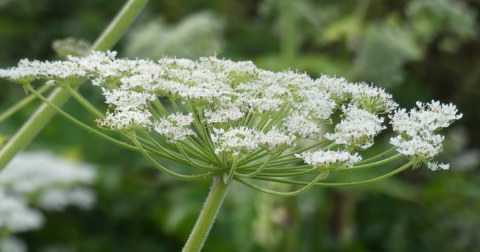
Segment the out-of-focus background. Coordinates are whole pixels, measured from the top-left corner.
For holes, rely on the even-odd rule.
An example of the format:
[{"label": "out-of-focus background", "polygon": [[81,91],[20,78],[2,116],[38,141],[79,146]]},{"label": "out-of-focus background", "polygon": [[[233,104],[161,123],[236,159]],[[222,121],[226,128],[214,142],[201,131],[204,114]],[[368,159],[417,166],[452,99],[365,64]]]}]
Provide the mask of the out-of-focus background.
[{"label": "out-of-focus background", "polygon": [[[115,48],[121,57],[158,59],[164,56],[172,56],[195,59],[213,55],[234,60],[251,60],[260,68],[278,71],[289,68],[308,73],[315,78],[322,74],[342,76],[353,82],[363,81],[386,88],[401,106],[409,109],[415,106],[415,101],[429,102],[433,99],[456,104],[464,117],[443,133],[447,138],[440,160],[451,164],[450,170],[433,172],[424,167],[414,170],[408,170],[393,178],[370,185],[338,189],[314,188],[295,198],[283,198],[262,194],[239,185],[232,186],[203,251],[236,251],[241,252],[288,251],[414,251],[431,252],[480,251],[480,36],[479,23],[480,1],[476,0],[234,0],[157,0],[149,3]],[[56,115],[27,149],[31,151],[47,150],[61,156],[96,166],[96,179],[89,188],[96,192],[96,202],[89,210],[67,205],[62,211],[48,212],[32,200],[29,207],[37,207],[44,217],[43,225],[38,229],[14,233],[6,231],[0,232],[0,238],[14,235],[13,249],[44,252],[111,251],[119,252],[180,251],[197,217],[211,181],[185,182],[172,179],[156,170],[139,154],[128,151],[97,138]],[[0,0],[0,68],[15,66],[20,59],[58,60],[52,47],[52,41],[71,37],[93,43],[121,7],[124,1]],[[36,101],[0,124],[0,143],[11,137],[40,103]],[[20,86],[0,79],[0,112],[5,110],[26,94]],[[72,99],[63,108],[93,126],[95,118]],[[84,84],[80,91],[102,109],[106,109],[99,90]],[[372,176],[376,171],[365,171],[344,177],[349,180]],[[380,134],[377,141],[385,144],[379,148],[387,148],[389,132]]]}]

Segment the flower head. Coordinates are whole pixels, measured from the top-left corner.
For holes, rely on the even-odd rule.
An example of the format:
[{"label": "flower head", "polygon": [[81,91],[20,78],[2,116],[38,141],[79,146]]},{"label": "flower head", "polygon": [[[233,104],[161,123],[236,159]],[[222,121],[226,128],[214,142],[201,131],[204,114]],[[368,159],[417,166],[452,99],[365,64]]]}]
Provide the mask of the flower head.
[{"label": "flower head", "polygon": [[190,125],[193,121],[192,113],[186,115],[179,114],[175,115],[170,115],[166,118],[160,119],[162,120],[154,122],[154,130],[161,135],[163,135],[169,143],[173,143],[184,140],[187,137],[196,134],[190,129]]},{"label": "flower head", "polygon": [[[86,57],[68,57],[68,61],[56,62],[22,61],[18,67],[0,71],[0,77],[21,81],[37,79],[46,79],[61,87],[87,79],[100,88],[108,107],[107,113],[96,120],[98,125],[129,137],[141,153],[158,168],[175,177],[183,179],[200,179],[224,174],[228,183],[232,178],[241,181],[241,177],[264,179],[277,176],[284,177],[311,173],[312,169],[297,165],[298,157],[325,176],[332,170],[352,167],[363,158],[355,149],[364,150],[374,145],[376,136],[385,128],[383,115],[389,113],[393,130],[399,134],[390,140],[397,150],[411,160],[410,165],[424,162],[431,170],[446,169],[449,165],[432,162],[432,158],[442,151],[443,136],[438,134],[439,129],[447,127],[454,121],[460,118],[454,105],[447,105],[436,102],[417,104],[419,108],[408,112],[400,107],[385,90],[365,83],[350,83],[345,79],[323,75],[317,79],[312,79],[308,74],[291,71],[273,72],[257,68],[251,61],[235,62],[214,57],[205,57],[195,60],[164,57],[158,61],[118,59],[115,52],[94,52]],[[191,175],[180,175],[163,167],[151,156],[158,156],[200,169],[207,173]],[[363,167],[375,166],[384,163],[372,161],[383,158],[387,162],[394,159],[381,154],[367,160]],[[155,141],[159,138],[172,146],[165,148]],[[326,133],[333,123],[333,132]]]},{"label": "flower head", "polygon": [[362,149],[366,149],[373,145],[375,136],[382,130],[386,128],[386,127],[382,125],[384,119],[380,118],[376,115],[352,105],[348,107],[342,106],[345,115],[343,120],[335,126],[335,133],[326,133],[324,137],[335,142],[335,143]]},{"label": "flower head", "polygon": [[[463,114],[457,114],[457,110],[455,106],[451,104],[440,104],[440,102],[433,101],[430,103],[425,103],[417,102],[418,109],[413,109],[408,112],[404,109],[399,109],[389,116],[391,119],[391,123],[394,131],[400,134],[390,139],[390,143],[398,148],[397,150],[411,159],[417,159],[425,163],[443,151],[443,144],[444,136],[440,135],[436,133],[439,129],[447,127],[456,120],[461,118]],[[428,163],[428,167],[433,170],[437,170],[438,166],[444,169],[449,165],[438,165],[435,163]]]}]

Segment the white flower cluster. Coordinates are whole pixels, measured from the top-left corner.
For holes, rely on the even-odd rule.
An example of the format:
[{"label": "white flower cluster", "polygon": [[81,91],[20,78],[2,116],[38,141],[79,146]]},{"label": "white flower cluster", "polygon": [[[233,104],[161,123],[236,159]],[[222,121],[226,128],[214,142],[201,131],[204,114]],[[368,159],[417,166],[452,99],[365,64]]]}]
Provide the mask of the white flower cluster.
[{"label": "white flower cluster", "polygon": [[190,125],[194,120],[191,113],[187,115],[178,114],[176,115],[170,115],[166,118],[160,119],[162,120],[154,122],[154,130],[160,134],[164,136],[169,143],[173,143],[184,140],[187,137],[191,135],[196,135],[194,131],[190,127]]},{"label": "white flower cluster", "polygon": [[[442,143],[444,136],[435,133],[440,129],[447,127],[456,120],[461,118],[463,114],[457,114],[457,108],[452,104],[440,104],[440,102],[433,101],[429,103],[416,102],[419,109],[413,109],[408,112],[404,109],[400,109],[390,116],[393,130],[400,135],[390,138],[390,143],[398,148],[398,151],[412,159],[416,159],[425,162],[430,160],[444,149]],[[450,168],[448,164],[439,164],[435,162],[427,162],[428,168],[433,170]]]},{"label": "white flower cluster", "polygon": [[147,92],[137,92],[130,90],[117,90],[113,92],[102,87],[104,97],[105,96],[107,104],[114,105],[117,109],[124,110],[128,110],[134,108],[138,108],[140,109],[144,108],[148,101],[152,101],[156,99],[155,95],[151,94]]},{"label": "white flower cluster", "polygon": [[296,145],[296,137],[292,134],[286,135],[275,128],[273,128],[267,133],[244,127],[238,128],[231,128],[227,131],[221,129],[213,128],[214,134],[211,135],[212,140],[216,145],[215,153],[217,154],[221,152],[233,152],[234,155],[238,155],[243,151],[247,152],[260,147],[273,154],[279,154],[283,151]]},{"label": "white flower cluster", "polygon": [[228,130],[213,128],[214,134],[211,135],[212,142],[217,146],[215,153],[217,154],[221,152],[233,152],[233,155],[240,155],[241,151],[250,151],[255,149],[259,147],[259,140],[258,136],[260,132],[256,130],[243,127],[238,128],[231,128]]},{"label": "white flower cluster", "polygon": [[353,105],[373,113],[377,113],[390,112],[397,108],[398,104],[393,99],[391,94],[387,93],[384,89],[363,83],[355,84],[349,83],[343,78],[329,78],[328,76],[322,75],[317,81],[338,103],[348,101]]},{"label": "white flower cluster", "polygon": [[22,240],[13,236],[9,236],[4,238],[0,241],[0,251],[3,252],[26,252],[27,250],[27,248],[25,242]]},{"label": "white flower cluster", "polygon": [[320,139],[321,128],[320,124],[312,120],[312,116],[301,114],[297,112],[293,112],[293,113],[285,118],[283,126],[284,126],[286,131],[292,134],[294,134],[302,138],[314,138],[315,136]]},{"label": "white flower cluster", "polygon": [[387,127],[381,125],[383,124],[384,118],[380,118],[376,115],[352,105],[353,106],[342,106],[342,109],[345,115],[345,119],[335,126],[335,133],[326,133],[324,137],[335,142],[335,143],[362,149],[367,149],[373,145],[374,137],[382,130]]},{"label": "white flower cluster", "polygon": [[244,119],[245,115],[245,113],[241,111],[239,107],[233,106],[226,106],[228,107],[218,109],[215,111],[205,110],[204,115],[207,119],[206,122],[211,125],[217,123],[227,123],[231,121],[236,121],[242,119]]},{"label": "white flower cluster", "polygon": [[96,175],[94,167],[84,164],[78,164],[45,152],[25,152],[17,155],[0,174],[0,229],[5,231],[4,235],[0,241],[0,251],[26,251],[26,247],[22,241],[10,234],[40,228],[44,221],[44,215],[34,206],[51,211],[59,211],[70,205],[74,205],[84,209],[90,209],[96,200],[95,192],[85,186],[92,183]]},{"label": "white flower cluster", "polygon": [[346,151],[333,151],[329,150],[327,151],[317,151],[312,153],[310,152],[304,152],[300,154],[295,154],[295,156],[303,159],[306,164],[312,165],[316,169],[323,169],[336,168],[345,165],[352,167],[354,163],[356,163],[362,160],[362,157],[357,154],[359,153],[352,154]]},{"label": "white flower cluster", "polygon": [[88,185],[92,183],[96,176],[95,170],[92,166],[85,164],[78,164],[66,159],[57,157],[49,153],[39,152],[19,153],[2,172],[0,178],[0,189],[9,194],[20,196],[25,199],[30,199],[35,200],[36,204],[47,210],[61,210],[68,205],[75,205],[82,208],[87,209],[91,207],[95,201],[95,191],[79,185]]},{"label": "white flower cluster", "polygon": [[[54,62],[22,61],[18,67],[0,71],[0,77],[21,81],[50,77],[56,81],[68,81],[74,78],[90,78],[93,85],[101,87],[109,107],[105,118],[96,122],[100,125],[116,130],[153,129],[171,144],[198,135],[197,141],[213,141],[215,154],[225,153],[237,155],[260,148],[275,153],[284,151],[303,139],[323,140],[328,139],[338,145],[344,145],[349,152],[355,149],[368,149],[374,142],[374,137],[384,129],[382,114],[391,113],[393,129],[401,134],[390,141],[400,152],[412,158],[421,157],[428,160],[440,151],[443,137],[432,133],[436,129],[444,127],[461,117],[455,115],[457,109],[452,105],[442,105],[438,102],[419,105],[420,111],[407,112],[403,109],[396,110],[398,105],[385,90],[363,83],[350,83],[342,78],[334,78],[323,75],[315,80],[306,74],[290,71],[274,72],[258,69],[251,61],[237,62],[208,57],[195,61],[185,59],[165,58],[158,61],[117,59],[114,52],[95,52],[85,58],[71,57],[65,62]],[[344,115],[343,120],[337,124],[333,133],[325,133],[324,125],[332,122],[332,116],[338,108],[342,108]],[[428,167],[446,167],[432,163]],[[179,111],[185,111],[188,115],[181,115]],[[171,105],[176,111],[171,114]],[[213,143],[202,143],[207,146]]]},{"label": "white flower cluster", "polygon": [[0,230],[5,229],[9,230],[12,232],[20,232],[39,228],[43,223],[44,219],[42,214],[39,211],[28,206],[24,198],[13,195],[9,195],[0,187]]},{"label": "white flower cluster", "polygon": [[105,126],[109,127],[113,130],[128,130],[140,128],[145,128],[149,130],[151,127],[152,123],[150,119],[152,115],[149,110],[142,110],[138,109],[124,110],[116,109],[113,114],[107,110],[106,116],[104,120],[97,120],[98,126]]},{"label": "white flower cluster", "polygon": [[280,154],[285,150],[295,146],[296,144],[296,136],[292,134],[286,135],[282,132],[273,127],[270,131],[265,134],[262,133],[258,138],[259,140],[259,145],[267,151],[274,154]]}]

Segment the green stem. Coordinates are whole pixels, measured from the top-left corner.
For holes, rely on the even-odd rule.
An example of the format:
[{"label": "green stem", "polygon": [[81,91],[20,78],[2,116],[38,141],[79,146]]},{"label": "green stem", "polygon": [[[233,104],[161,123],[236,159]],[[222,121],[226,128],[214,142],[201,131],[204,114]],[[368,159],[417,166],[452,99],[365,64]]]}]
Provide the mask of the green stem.
[{"label": "green stem", "polygon": [[297,27],[297,21],[295,16],[297,11],[296,0],[286,0],[279,2],[280,13],[282,34],[280,44],[281,48],[281,52],[284,64],[291,65],[295,59],[298,50],[299,38],[299,33]]},{"label": "green stem", "polygon": [[[328,171],[321,171],[319,175],[313,180],[307,184],[302,188],[295,191],[287,192],[280,192],[264,188],[261,187],[243,179],[237,176],[234,178],[238,181],[243,184],[252,188],[260,191],[266,193],[279,196],[294,196],[299,194],[307,190],[313,186],[320,180],[324,179],[328,175]],[[268,178],[264,180],[270,180]],[[275,181],[273,178],[271,181]]]},{"label": "green stem", "polygon": [[39,93],[33,89],[30,85],[26,85],[27,90],[28,90],[38,97],[39,99],[47,104],[57,111],[56,112],[63,116],[67,119],[81,127],[85,129],[89,132],[94,134],[104,139],[120,146],[134,151],[139,151],[137,150],[139,149],[134,146],[128,144],[117,140],[81,122],[62,110],[57,106],[53,104]]},{"label": "green stem", "polygon": [[379,158],[383,157],[397,149],[398,148],[394,147],[390,149],[373,157],[366,159],[356,163],[355,165],[359,165],[364,163],[368,163]]},{"label": "green stem", "polygon": [[201,250],[215,219],[217,213],[220,207],[227,192],[229,185],[223,182],[222,176],[217,176],[215,179],[210,192],[206,200],[202,211],[182,251],[183,252],[197,252]]},{"label": "green stem", "polygon": [[105,116],[105,114],[100,112],[100,111],[93,106],[90,102],[82,96],[79,92],[68,85],[65,86],[66,90],[69,91],[70,95],[74,97],[77,101],[94,115],[98,118],[103,119]]},{"label": "green stem", "polygon": [[404,155],[400,153],[399,154],[392,156],[383,160],[372,163],[367,164],[363,165],[354,166],[350,168],[348,167],[343,167],[332,170],[331,171],[331,172],[350,171],[354,170],[361,169],[369,168],[384,164],[401,157]]},{"label": "green stem", "polygon": [[[0,151],[0,171],[9,163],[11,159],[27,145],[31,142],[31,141],[39,132],[50,120],[57,111],[44,102],[23,126],[22,126]],[[48,98],[52,103],[58,105],[62,105],[69,97],[68,91],[61,89],[55,89]]]},{"label": "green stem", "polygon": [[92,50],[104,51],[108,50],[113,47],[127,29],[130,24],[131,24],[138,14],[146,4],[149,0],[129,0],[123,7],[121,11],[117,15],[107,28],[96,41],[93,46]]},{"label": "green stem", "polygon": [[[314,186],[333,187],[355,186],[374,182],[390,177],[404,170],[413,165],[416,161],[414,160],[397,169],[390,172],[381,176],[371,179],[367,180],[352,182],[343,182],[333,183],[323,182],[315,183]],[[278,179],[270,177],[265,178],[257,176],[253,179],[260,180],[289,184],[298,185],[309,185],[309,183],[307,182],[291,180]],[[265,189],[255,185],[251,183],[247,184],[237,179],[238,181],[258,190],[263,189],[261,191],[272,194],[275,194],[267,191],[263,191]]]},{"label": "green stem", "polygon": [[278,157],[277,159],[282,159],[286,157],[289,157],[296,153],[300,153],[311,149],[320,145],[326,142],[326,141],[330,141],[328,139],[324,139],[320,141],[308,146],[301,149],[289,151],[289,152]]},{"label": "green stem", "polygon": [[134,132],[130,132],[130,137],[139,150],[147,160],[151,162],[156,168],[169,175],[175,178],[188,181],[202,180],[216,175],[215,173],[211,173],[209,172],[204,174],[192,175],[185,175],[173,172],[161,165],[152,158],[149,153],[145,150],[136,137]]},{"label": "green stem", "polygon": [[237,166],[238,156],[234,156],[233,159],[233,163],[227,176],[225,172],[223,175],[224,183],[228,185],[234,176]]},{"label": "green stem", "polygon": [[[14,105],[0,115],[0,122],[4,121],[6,119],[13,114],[35,99],[35,95],[31,94],[30,94],[19,102]],[[38,89],[39,94],[43,93],[50,88],[54,86],[50,85],[44,84],[46,85],[44,85]]]},{"label": "green stem", "polygon": [[253,177],[257,175],[264,170],[267,165],[274,157],[274,155],[270,155],[272,156],[269,156],[268,160],[264,161],[261,167],[259,168],[255,171],[251,173],[247,174],[238,174],[236,175],[240,177],[244,177],[248,178]]},{"label": "green stem", "polygon": [[[9,163],[11,159],[27,145],[31,142],[33,138],[37,135],[50,120],[56,112],[53,108],[46,104],[42,104],[21,128],[0,151],[0,172]],[[91,50],[97,50],[104,51],[110,49],[118,40],[146,3],[149,0],[129,0],[108,27],[97,40]],[[56,88],[48,98],[51,103],[57,106],[60,106],[67,101],[70,96],[69,92],[64,89]]]}]

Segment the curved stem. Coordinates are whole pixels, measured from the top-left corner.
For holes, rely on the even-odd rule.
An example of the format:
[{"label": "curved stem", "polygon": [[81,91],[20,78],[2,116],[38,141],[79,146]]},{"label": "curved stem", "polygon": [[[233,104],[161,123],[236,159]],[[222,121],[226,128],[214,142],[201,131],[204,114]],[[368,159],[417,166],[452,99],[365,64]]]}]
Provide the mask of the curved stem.
[{"label": "curved stem", "polygon": [[99,118],[102,118],[102,120],[105,116],[106,115],[102,113],[96,108],[86,99],[82,96],[79,92],[68,85],[65,86],[66,90],[82,105],[91,113]]},{"label": "curved stem", "polygon": [[395,155],[377,162],[367,164],[363,165],[354,166],[350,168],[349,167],[345,167],[336,169],[330,170],[331,172],[350,171],[354,170],[361,169],[369,168],[384,164],[403,156],[404,155],[400,153],[396,155]]},{"label": "curved stem", "polygon": [[[263,188],[259,186],[242,179],[236,175],[235,179],[241,183],[242,183],[252,188],[260,191],[266,193],[279,196],[294,196],[303,192],[315,185],[319,180],[323,179],[328,175],[328,171],[322,171],[315,179],[307,184],[302,188],[298,190],[290,192],[280,192]],[[267,179],[265,180],[269,180],[271,179]]]},{"label": "curved stem", "polygon": [[148,160],[157,168],[163,172],[173,177],[178,179],[190,181],[201,180],[205,179],[209,177],[215,176],[218,173],[208,173],[196,175],[185,175],[173,172],[166,168],[161,165],[152,158],[145,150],[139,142],[136,137],[133,131],[130,137],[131,139],[138,148],[139,150],[144,156]]},{"label": "curved stem", "polygon": [[92,133],[93,133],[111,142],[120,146],[131,150],[138,151],[136,147],[117,140],[109,136],[104,134],[97,130],[81,122],[62,110],[57,106],[56,106],[50,101],[44,97],[39,93],[33,89],[30,85],[26,85],[27,90],[28,90],[38,97],[41,100],[56,110],[56,112],[60,114],[69,120]]},{"label": "curved stem", "polygon": [[[320,182],[322,183],[317,183],[313,186],[334,187],[352,186],[365,184],[381,180],[392,176],[406,169],[418,161],[411,161],[405,165],[390,172],[381,176],[371,179],[367,180],[352,182],[330,183]],[[253,179],[261,180],[270,181],[288,184],[302,185],[306,185],[309,183],[308,182],[289,180],[277,179],[269,177],[267,178],[258,177],[258,176]]]},{"label": "curved stem", "polygon": [[[14,105],[5,111],[1,114],[0,115],[0,122],[4,121],[6,119],[13,114],[35,99],[35,95],[34,94],[30,94]],[[54,86],[50,85],[44,84],[46,85],[44,85],[38,89],[38,93],[43,93],[50,88]]]},{"label": "curved stem", "polygon": [[150,142],[152,144],[159,150],[165,155],[162,156],[173,161],[185,164],[186,165],[190,165],[187,161],[183,160],[180,155],[176,152],[168,149],[164,147],[152,138],[148,133],[144,132],[144,134]]},{"label": "curved stem", "polygon": [[296,153],[304,152],[305,151],[311,149],[324,143],[327,141],[329,141],[328,139],[324,139],[320,141],[301,149],[291,151],[291,152],[286,153],[279,156],[278,159],[283,159],[284,157],[288,157]]},{"label": "curved stem", "polygon": [[218,171],[222,170],[216,167],[209,167],[202,165],[201,165],[199,160],[192,160],[188,154],[186,153],[181,144],[182,143],[176,143],[176,145],[180,152],[187,161],[190,166],[202,169],[209,171]]},{"label": "curved stem", "polygon": [[[0,171],[9,163],[11,159],[27,145],[30,143],[30,142],[41,130],[50,120],[56,112],[55,109],[44,103],[37,110],[29,119],[16,133],[7,143],[0,151]],[[69,93],[65,90],[61,89],[57,89],[52,92],[48,98],[48,100],[57,105],[62,105],[69,97]]]},{"label": "curved stem", "polygon": [[256,170],[248,174],[237,174],[237,176],[249,178],[257,175],[264,170],[267,165],[274,157],[274,155],[271,155],[267,160],[263,162],[262,166]]},{"label": "curved stem", "polygon": [[[43,128],[50,120],[53,115],[55,114],[56,110],[46,104],[42,104],[30,118],[0,151],[0,172],[9,163],[11,159],[27,145]],[[91,49],[103,51],[110,49],[114,45],[147,2],[149,0],[129,0],[109,26],[97,40]],[[60,107],[70,96],[69,92],[64,89],[56,88],[51,94],[48,99],[53,104]]]},{"label": "curved stem", "polygon": [[225,184],[229,184],[234,176],[237,166],[238,156],[234,156],[233,159],[233,163],[228,174],[228,176],[227,177],[225,172],[223,175],[225,176],[223,176],[224,182]]},{"label": "curved stem", "polygon": [[302,175],[304,174],[315,173],[319,171],[316,169],[311,168],[311,169],[297,171],[285,172],[265,172],[257,176],[262,177],[284,177],[288,177]]},{"label": "curved stem", "polygon": [[397,149],[397,147],[392,147],[392,148],[384,152],[377,155],[361,161],[356,163],[356,164],[360,164],[367,163],[373,160],[375,160],[384,156],[385,156],[391,152]]},{"label": "curved stem", "polygon": [[253,153],[246,155],[242,155],[242,156],[239,160],[239,166],[243,166],[243,164],[247,164],[253,161],[260,159],[268,154],[264,149],[260,148],[259,149],[254,151]]},{"label": "curved stem", "polygon": [[205,202],[201,213],[182,251],[183,252],[197,252],[201,250],[209,232],[212,226],[219,209],[228,190],[229,184],[225,184],[221,176],[217,176],[215,179],[210,192]]}]

